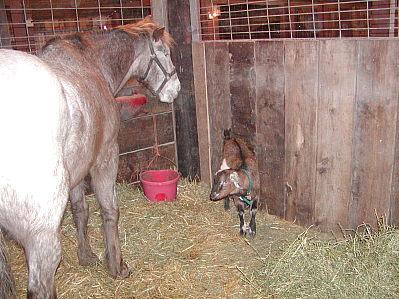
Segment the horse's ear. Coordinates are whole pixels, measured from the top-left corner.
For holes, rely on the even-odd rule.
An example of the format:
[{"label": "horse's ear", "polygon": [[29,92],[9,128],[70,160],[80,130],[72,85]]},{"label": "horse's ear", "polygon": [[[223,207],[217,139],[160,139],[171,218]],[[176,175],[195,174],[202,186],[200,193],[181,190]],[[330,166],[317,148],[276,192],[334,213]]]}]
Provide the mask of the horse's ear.
[{"label": "horse's ear", "polygon": [[155,41],[159,41],[162,37],[163,36],[165,31],[165,27],[162,27],[155,29],[153,33],[153,38]]},{"label": "horse's ear", "polygon": [[149,21],[152,22],[153,20],[152,21],[152,16],[151,15],[147,15],[144,19],[145,21]]}]

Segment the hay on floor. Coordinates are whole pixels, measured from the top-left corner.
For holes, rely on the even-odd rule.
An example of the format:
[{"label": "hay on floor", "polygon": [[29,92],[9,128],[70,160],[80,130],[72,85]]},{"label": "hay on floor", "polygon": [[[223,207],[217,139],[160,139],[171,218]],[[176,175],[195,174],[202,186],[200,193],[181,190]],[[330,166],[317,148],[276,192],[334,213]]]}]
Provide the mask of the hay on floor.
[{"label": "hay on floor", "polygon": [[[228,213],[224,211],[222,202],[216,203],[209,201],[209,186],[181,180],[176,201],[171,203],[148,203],[140,189],[124,185],[118,185],[120,208],[120,235],[123,257],[132,269],[132,276],[123,280],[110,278],[102,262],[88,267],[78,265],[76,232],[69,207],[63,221],[61,231],[63,257],[56,276],[58,298],[273,298],[343,298],[347,296],[360,298],[384,295],[391,297],[398,294],[398,248],[399,238],[396,231],[389,229],[371,240],[348,239],[337,241],[330,241],[316,231],[307,231],[293,224],[278,219],[265,213],[258,213],[257,218],[258,235],[251,241],[239,236],[238,217],[233,207]],[[103,262],[104,249],[99,208],[94,198],[89,196],[90,213],[89,232],[91,244],[95,252]],[[10,246],[12,267],[17,285],[17,290],[21,298],[26,296],[27,271],[22,250],[11,241]],[[381,289],[378,293],[372,289],[377,286]]]}]

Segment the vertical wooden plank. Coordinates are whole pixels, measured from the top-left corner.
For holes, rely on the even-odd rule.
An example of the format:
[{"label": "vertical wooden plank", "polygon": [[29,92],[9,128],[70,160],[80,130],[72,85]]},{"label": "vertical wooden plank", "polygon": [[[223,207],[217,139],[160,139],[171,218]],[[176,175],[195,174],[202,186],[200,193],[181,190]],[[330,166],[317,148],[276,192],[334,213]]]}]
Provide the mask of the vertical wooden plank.
[{"label": "vertical wooden plank", "polygon": [[181,84],[181,90],[177,98],[174,102],[176,126],[176,138],[177,146],[179,171],[186,177],[193,178],[198,177],[200,172],[196,115],[196,107],[194,93],[193,58],[192,55],[192,36],[190,30],[186,30],[191,27],[190,10],[190,0],[168,0],[167,3],[169,32],[174,38],[176,45],[172,51],[172,56]]},{"label": "vertical wooden plank", "polygon": [[318,77],[318,66],[317,41],[286,41],[285,46],[285,136],[286,151],[285,156],[286,166],[285,170],[286,180],[286,218],[291,221],[297,220],[299,224],[306,225],[313,223],[314,211],[316,144],[317,103]]},{"label": "vertical wooden plank", "polygon": [[[399,119],[398,115],[399,111],[399,106],[398,104],[396,127],[395,149],[394,164],[392,181],[391,186],[390,210],[389,221],[390,225],[397,225],[399,222]],[[393,40],[389,45],[391,47],[398,48],[399,44],[397,40]],[[399,65],[396,60],[396,71],[398,75]],[[399,80],[399,78],[396,78],[397,83]],[[395,58],[397,59],[396,55]],[[399,95],[398,98],[399,101]]]},{"label": "vertical wooden plank", "polygon": [[212,180],[212,176],[210,166],[210,155],[209,148],[210,150],[209,129],[210,131],[208,109],[207,86],[206,70],[205,51],[204,43],[197,42],[193,44],[193,63],[195,86],[194,84],[195,90],[196,106],[197,124],[198,138],[200,161],[200,168],[201,180],[209,184]]},{"label": "vertical wooden plank", "polygon": [[256,95],[257,109],[257,146],[261,193],[260,196],[265,202],[269,213],[277,216],[284,217],[285,213],[284,190],[284,176],[285,154],[284,136],[285,132],[284,97],[284,45],[282,41],[263,41],[255,44]]},{"label": "vertical wooden plank", "polygon": [[340,40],[327,40],[319,42],[319,84],[317,138],[317,160],[315,206],[315,224],[320,226],[323,230],[338,228],[338,222],[346,229],[349,224],[349,212],[348,208],[351,195],[351,172],[352,150],[353,121],[356,85],[357,57],[357,42]]},{"label": "vertical wooden plank", "polygon": [[359,58],[355,116],[355,128],[353,158],[352,199],[350,206],[350,211],[353,216],[351,220],[353,228],[364,222],[376,226],[375,211],[380,216],[384,215],[388,216],[390,204],[390,197],[394,158],[397,113],[398,89],[398,43],[393,40],[366,40],[359,42]]},{"label": "vertical wooden plank", "polygon": [[250,143],[255,149],[256,141],[256,90],[255,86],[256,82],[255,78],[254,55],[254,42],[231,42],[229,45],[229,52],[231,57],[230,62],[230,87],[231,101],[232,123],[232,129],[235,134],[242,137]]},{"label": "vertical wooden plank", "polygon": [[7,15],[5,9],[5,0],[0,0],[0,47],[5,47],[10,46],[11,42],[10,37],[9,27],[8,24]]},{"label": "vertical wooden plank", "polygon": [[213,175],[220,167],[222,160],[222,154],[223,132],[224,129],[231,127],[231,117],[229,83],[229,60],[228,43],[217,43],[214,42],[205,44],[206,77],[207,79],[207,92],[209,113],[210,143],[211,147],[210,151],[211,157],[211,171]]},{"label": "vertical wooden plank", "polygon": [[[388,220],[389,224],[397,226],[399,223],[399,116],[398,118],[399,110],[399,104],[398,107],[396,125],[395,148],[393,174],[391,186],[390,207],[389,219]],[[399,82],[399,77],[398,80]]]},{"label": "vertical wooden plank", "polygon": [[166,30],[170,29],[168,27],[167,6],[167,1],[159,0],[152,0],[151,3],[151,13],[152,19],[160,25],[164,26]]}]

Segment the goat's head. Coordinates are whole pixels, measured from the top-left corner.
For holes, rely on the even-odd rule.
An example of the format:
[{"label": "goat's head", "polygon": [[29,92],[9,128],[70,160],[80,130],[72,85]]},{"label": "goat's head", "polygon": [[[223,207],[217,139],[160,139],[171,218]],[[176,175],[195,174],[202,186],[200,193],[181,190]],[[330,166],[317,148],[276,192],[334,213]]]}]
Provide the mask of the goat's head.
[{"label": "goat's head", "polygon": [[240,194],[242,192],[241,181],[240,177],[237,171],[230,169],[226,169],[215,174],[212,188],[210,196],[210,200],[217,201],[222,199],[230,195]]}]

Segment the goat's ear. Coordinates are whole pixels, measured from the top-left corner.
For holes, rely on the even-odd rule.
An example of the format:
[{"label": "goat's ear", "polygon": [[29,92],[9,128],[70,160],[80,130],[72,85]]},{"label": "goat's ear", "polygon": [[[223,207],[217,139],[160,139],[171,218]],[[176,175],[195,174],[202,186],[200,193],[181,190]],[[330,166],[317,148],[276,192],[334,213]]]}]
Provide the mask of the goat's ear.
[{"label": "goat's ear", "polygon": [[164,34],[165,30],[165,27],[161,27],[156,29],[155,29],[153,33],[153,38],[156,42],[159,41]]}]

